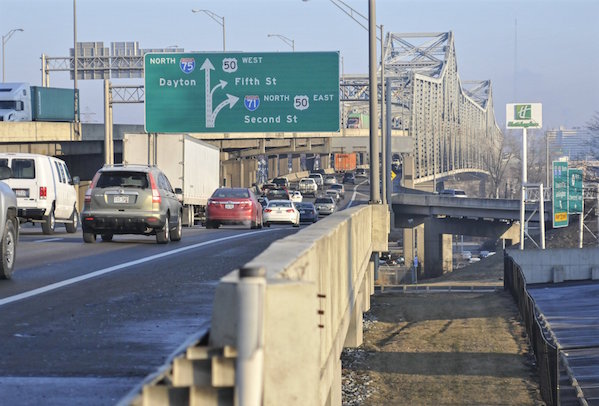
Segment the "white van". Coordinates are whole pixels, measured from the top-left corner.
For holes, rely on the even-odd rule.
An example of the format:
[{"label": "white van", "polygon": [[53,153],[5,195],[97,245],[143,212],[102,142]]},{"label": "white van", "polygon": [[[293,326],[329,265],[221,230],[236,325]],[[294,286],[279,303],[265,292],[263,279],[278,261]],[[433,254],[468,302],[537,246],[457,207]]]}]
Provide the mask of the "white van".
[{"label": "white van", "polygon": [[64,223],[67,232],[72,233],[76,232],[79,221],[79,214],[77,210],[77,195],[74,185],[79,183],[79,177],[72,179],[65,162],[57,158],[44,155],[23,153],[0,153],[0,166],[9,166],[12,171],[12,178],[4,180],[13,190],[17,196],[18,216],[21,222],[41,223],[44,235],[54,233],[56,223]]}]

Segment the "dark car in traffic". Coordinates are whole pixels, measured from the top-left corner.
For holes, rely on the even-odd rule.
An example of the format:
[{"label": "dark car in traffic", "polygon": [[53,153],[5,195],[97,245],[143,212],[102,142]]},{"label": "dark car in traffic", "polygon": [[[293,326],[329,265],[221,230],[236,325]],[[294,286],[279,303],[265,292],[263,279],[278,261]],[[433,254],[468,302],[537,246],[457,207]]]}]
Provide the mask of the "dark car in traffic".
[{"label": "dark car in traffic", "polygon": [[355,183],[355,174],[352,172],[345,172],[343,178],[342,183],[356,184]]},{"label": "dark car in traffic", "polygon": [[266,196],[270,202],[271,199],[272,200],[291,200],[290,195],[287,189],[282,188],[280,189],[272,189],[267,192]]},{"label": "dark car in traffic", "polygon": [[309,202],[299,202],[295,204],[300,214],[300,222],[306,222],[313,223],[317,221],[319,216],[318,212],[315,207],[313,203]]}]

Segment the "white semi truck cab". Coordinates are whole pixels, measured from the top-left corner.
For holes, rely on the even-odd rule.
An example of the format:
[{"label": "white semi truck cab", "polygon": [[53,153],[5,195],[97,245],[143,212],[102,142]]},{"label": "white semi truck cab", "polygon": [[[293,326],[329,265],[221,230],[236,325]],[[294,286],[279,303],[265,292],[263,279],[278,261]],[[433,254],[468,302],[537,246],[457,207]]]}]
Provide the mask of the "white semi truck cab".
[{"label": "white semi truck cab", "polygon": [[0,83],[0,121],[32,121],[31,90],[28,83]]}]

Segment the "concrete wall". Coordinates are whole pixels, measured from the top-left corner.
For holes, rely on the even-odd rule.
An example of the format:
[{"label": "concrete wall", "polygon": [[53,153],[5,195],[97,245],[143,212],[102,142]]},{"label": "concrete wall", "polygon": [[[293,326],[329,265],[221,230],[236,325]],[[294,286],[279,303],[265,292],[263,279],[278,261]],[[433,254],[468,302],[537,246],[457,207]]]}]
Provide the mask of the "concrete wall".
[{"label": "concrete wall", "polygon": [[[344,346],[359,346],[362,341],[362,313],[370,308],[369,296],[373,291],[373,265],[371,261],[372,252],[386,251],[389,228],[389,214],[387,205],[367,205],[339,212],[291,236],[276,242],[245,266],[265,267],[267,272],[266,289],[264,301],[264,372],[263,405],[312,405],[341,404],[341,371],[340,354]],[[210,340],[211,347],[235,346],[237,338],[237,293],[238,274],[236,270],[223,278],[216,289]]]},{"label": "concrete wall", "polygon": [[45,142],[68,141],[78,141],[74,129],[73,123],[53,122],[0,122],[0,139],[4,142]]},{"label": "concrete wall", "polygon": [[599,279],[599,248],[566,248],[539,250],[530,249],[528,250],[521,250],[514,248],[508,248],[507,252],[521,268],[528,284],[584,280]]}]

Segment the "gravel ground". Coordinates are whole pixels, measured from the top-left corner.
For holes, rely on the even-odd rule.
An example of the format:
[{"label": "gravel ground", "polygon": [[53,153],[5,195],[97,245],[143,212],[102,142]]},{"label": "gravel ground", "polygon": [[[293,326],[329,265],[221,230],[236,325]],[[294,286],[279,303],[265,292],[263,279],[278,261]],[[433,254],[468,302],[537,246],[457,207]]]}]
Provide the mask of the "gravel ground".
[{"label": "gravel ground", "polygon": [[[371,310],[364,315],[364,344],[358,348],[344,350],[342,354],[343,376],[342,381],[343,405],[399,405],[403,404],[442,405],[544,405],[539,392],[538,375],[523,326],[513,299],[503,290],[503,261],[501,249],[497,254],[461,269],[423,282],[432,285],[481,285],[498,287],[497,293],[404,293],[389,291],[375,294],[371,299]],[[547,230],[546,245],[548,249],[555,247],[578,247],[578,227],[577,219],[568,228]],[[598,242],[585,230],[584,246],[595,246]],[[534,249],[533,245],[527,243],[525,247]],[[591,219],[589,224],[596,224],[596,219]],[[591,226],[594,234],[597,228]]]}]

